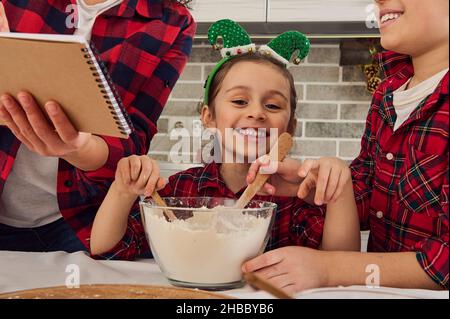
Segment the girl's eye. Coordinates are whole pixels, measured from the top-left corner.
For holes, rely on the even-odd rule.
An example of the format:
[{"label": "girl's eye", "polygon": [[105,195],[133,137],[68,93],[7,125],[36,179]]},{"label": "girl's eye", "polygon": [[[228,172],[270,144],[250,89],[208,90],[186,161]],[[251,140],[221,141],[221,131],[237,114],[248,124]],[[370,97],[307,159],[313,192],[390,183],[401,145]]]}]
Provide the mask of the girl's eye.
[{"label": "girl's eye", "polygon": [[266,108],[270,109],[275,110],[281,109],[282,108],[275,104],[268,104],[267,103]]},{"label": "girl's eye", "polygon": [[232,103],[240,106],[245,106],[247,103],[247,101],[243,100],[233,100]]}]

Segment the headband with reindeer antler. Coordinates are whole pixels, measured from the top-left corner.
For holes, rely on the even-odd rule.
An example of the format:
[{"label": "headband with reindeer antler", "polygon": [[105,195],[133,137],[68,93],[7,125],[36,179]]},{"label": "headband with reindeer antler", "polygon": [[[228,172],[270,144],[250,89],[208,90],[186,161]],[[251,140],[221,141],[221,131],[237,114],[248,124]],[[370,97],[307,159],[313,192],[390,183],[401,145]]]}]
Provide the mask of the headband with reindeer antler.
[{"label": "headband with reindeer antler", "polygon": [[[253,53],[257,52],[255,45],[246,31],[237,22],[227,19],[216,21],[209,29],[208,34],[209,43],[217,50],[221,49],[222,60],[217,64],[209,75],[205,85],[205,89],[204,104],[208,106],[209,102],[210,87],[216,74],[226,62],[239,55]],[[308,55],[310,48],[310,43],[307,37],[303,34],[297,31],[287,31],[274,39],[266,45],[260,46],[259,52],[277,59],[287,67],[293,65],[299,65],[304,58]],[[223,48],[220,47],[217,42],[220,36],[223,41]]]}]

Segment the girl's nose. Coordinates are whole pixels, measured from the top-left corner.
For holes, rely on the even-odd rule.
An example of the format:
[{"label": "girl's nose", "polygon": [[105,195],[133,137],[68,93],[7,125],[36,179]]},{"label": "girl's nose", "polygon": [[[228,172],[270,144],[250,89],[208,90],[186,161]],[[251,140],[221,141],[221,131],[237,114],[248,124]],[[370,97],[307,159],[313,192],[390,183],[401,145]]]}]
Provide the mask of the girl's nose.
[{"label": "girl's nose", "polygon": [[261,121],[264,121],[267,117],[264,106],[260,105],[256,103],[247,108],[248,110],[248,112],[247,117],[253,119]]}]

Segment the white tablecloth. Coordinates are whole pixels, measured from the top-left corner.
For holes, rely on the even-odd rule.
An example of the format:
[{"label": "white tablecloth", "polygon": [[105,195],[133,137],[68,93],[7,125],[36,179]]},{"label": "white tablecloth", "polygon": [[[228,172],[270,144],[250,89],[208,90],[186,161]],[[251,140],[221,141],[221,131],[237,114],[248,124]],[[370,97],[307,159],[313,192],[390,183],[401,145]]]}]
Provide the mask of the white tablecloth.
[{"label": "white tablecloth", "polygon": [[[66,279],[74,275],[74,269],[79,269],[80,284],[127,284],[170,285],[155,262],[151,259],[130,262],[126,261],[102,261],[94,260],[81,252],[69,254],[64,252],[40,253],[18,252],[0,251],[0,293],[4,293],[28,289],[58,286],[66,286]],[[357,298],[430,298],[449,299],[449,291],[438,291],[385,288],[369,288],[362,286],[352,286],[350,287],[323,288],[305,291],[295,296],[300,299],[310,299],[343,298],[348,299]],[[255,291],[248,285],[240,289],[226,291],[220,293],[239,298],[252,298],[256,299],[265,298],[273,298],[267,292]]]}]

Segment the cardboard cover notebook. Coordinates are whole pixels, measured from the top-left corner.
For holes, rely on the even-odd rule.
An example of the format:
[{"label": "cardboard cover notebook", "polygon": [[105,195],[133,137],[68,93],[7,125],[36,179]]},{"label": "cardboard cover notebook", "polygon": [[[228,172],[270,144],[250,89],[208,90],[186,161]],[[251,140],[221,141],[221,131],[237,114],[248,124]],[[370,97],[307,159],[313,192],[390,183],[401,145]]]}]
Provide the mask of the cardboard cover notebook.
[{"label": "cardboard cover notebook", "polygon": [[12,33],[0,33],[0,94],[8,93],[16,96],[19,91],[24,90],[30,92],[42,108],[47,101],[52,100],[58,101],[76,129],[82,132],[87,132],[95,134],[127,138],[132,131],[132,126],[129,118],[103,64],[97,57],[96,52],[83,37],[72,35],[55,35]]}]

